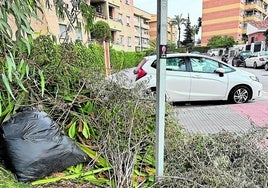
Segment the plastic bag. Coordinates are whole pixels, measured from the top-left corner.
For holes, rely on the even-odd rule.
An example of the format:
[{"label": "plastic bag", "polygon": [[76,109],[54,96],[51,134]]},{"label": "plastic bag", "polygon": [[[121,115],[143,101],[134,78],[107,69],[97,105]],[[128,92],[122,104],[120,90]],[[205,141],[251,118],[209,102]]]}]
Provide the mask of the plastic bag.
[{"label": "plastic bag", "polygon": [[5,154],[4,160],[7,165],[16,175],[19,181],[27,182],[42,178],[53,172],[61,171],[70,166],[87,161],[88,159],[87,155],[68,137],[62,134],[61,133],[58,124],[49,117],[47,113],[38,110],[34,108],[23,110],[16,114],[8,121],[3,123],[1,127],[2,137],[2,143],[4,144]]}]

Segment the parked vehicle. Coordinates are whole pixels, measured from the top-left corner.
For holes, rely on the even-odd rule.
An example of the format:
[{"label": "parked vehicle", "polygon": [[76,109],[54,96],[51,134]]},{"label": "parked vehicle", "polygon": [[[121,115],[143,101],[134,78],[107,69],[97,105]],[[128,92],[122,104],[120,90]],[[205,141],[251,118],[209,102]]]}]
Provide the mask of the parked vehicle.
[{"label": "parked vehicle", "polygon": [[218,56],[219,54],[219,49],[211,49],[207,51],[207,53],[208,55],[213,57],[214,56]]},{"label": "parked vehicle", "polygon": [[197,51],[193,51],[190,53],[195,54],[201,54],[201,52]]},{"label": "parked vehicle", "polygon": [[[225,100],[234,103],[244,103],[249,100],[253,100],[261,96],[262,92],[262,85],[257,77],[253,74],[231,66],[214,58],[203,55],[184,53],[178,53],[174,54],[167,54],[166,65],[166,99],[168,102],[185,101],[198,101],[221,100]],[[155,94],[156,90],[156,72],[157,60],[155,55],[145,57],[134,71],[136,75],[136,85],[141,84],[145,86],[144,90],[148,94]]]},{"label": "parked vehicle", "polygon": [[221,58],[222,61],[226,63],[228,63],[229,59],[229,58],[228,54],[223,54]]},{"label": "parked vehicle", "polygon": [[234,56],[232,60],[232,66],[234,66],[238,67],[242,65],[243,66],[245,66],[245,59],[246,59],[251,56],[253,56],[253,53],[251,51],[247,50],[245,51],[241,51]]},{"label": "parked vehicle", "polygon": [[266,62],[264,66],[265,71],[268,71],[268,62]]},{"label": "parked vehicle", "polygon": [[257,68],[264,67],[265,63],[268,62],[268,51],[260,51],[255,53],[251,56],[245,60],[245,67],[252,67],[256,69]]}]

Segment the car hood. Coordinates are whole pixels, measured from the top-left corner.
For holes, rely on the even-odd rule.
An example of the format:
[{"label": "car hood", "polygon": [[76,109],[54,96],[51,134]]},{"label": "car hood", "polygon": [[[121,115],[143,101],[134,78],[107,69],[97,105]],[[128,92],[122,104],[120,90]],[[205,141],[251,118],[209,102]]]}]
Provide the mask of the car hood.
[{"label": "car hood", "polygon": [[244,70],[242,70],[239,68],[234,67],[235,71],[236,69],[236,74],[239,74],[241,76],[249,76],[247,77],[252,76],[257,76],[255,75],[254,74]]}]

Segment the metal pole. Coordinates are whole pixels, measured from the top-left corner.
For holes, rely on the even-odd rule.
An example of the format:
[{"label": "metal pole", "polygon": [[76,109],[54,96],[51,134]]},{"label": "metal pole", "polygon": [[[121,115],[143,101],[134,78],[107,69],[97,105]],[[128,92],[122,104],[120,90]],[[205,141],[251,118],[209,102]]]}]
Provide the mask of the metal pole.
[{"label": "metal pole", "polygon": [[165,99],[166,81],[165,83],[166,77],[166,55],[167,49],[166,45],[167,41],[167,0],[158,0],[157,3],[157,82],[156,93],[157,101],[156,108],[156,178],[155,176],[157,182],[163,177],[164,165],[164,141],[165,121]]}]

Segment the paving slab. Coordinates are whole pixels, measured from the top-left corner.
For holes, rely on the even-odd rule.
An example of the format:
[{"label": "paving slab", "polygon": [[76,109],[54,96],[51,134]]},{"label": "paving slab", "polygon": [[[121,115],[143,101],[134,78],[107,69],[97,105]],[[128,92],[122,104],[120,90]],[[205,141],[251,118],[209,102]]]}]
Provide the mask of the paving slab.
[{"label": "paving slab", "polygon": [[245,114],[239,113],[233,108],[228,105],[219,105],[215,106],[195,106],[177,107],[175,111],[178,118],[179,123],[186,128],[189,132],[193,133],[210,134],[218,133],[224,130],[230,132],[243,133],[247,132],[257,126],[258,126],[252,119]]}]

